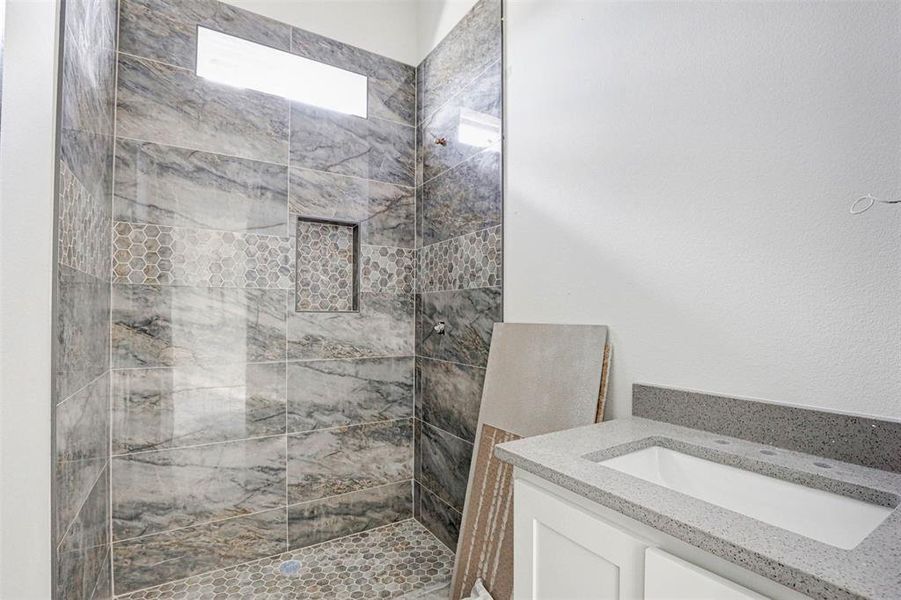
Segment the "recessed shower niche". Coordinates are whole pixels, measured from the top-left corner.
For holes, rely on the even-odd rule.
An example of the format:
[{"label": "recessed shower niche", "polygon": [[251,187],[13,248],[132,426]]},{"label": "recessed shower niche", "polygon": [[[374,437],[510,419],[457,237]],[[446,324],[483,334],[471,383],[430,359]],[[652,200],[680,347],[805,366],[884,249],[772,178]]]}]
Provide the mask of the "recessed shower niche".
[{"label": "recessed shower niche", "polygon": [[359,226],[354,223],[313,219],[299,217],[296,222],[296,253],[295,294],[297,311],[326,312],[349,312],[359,310]]}]

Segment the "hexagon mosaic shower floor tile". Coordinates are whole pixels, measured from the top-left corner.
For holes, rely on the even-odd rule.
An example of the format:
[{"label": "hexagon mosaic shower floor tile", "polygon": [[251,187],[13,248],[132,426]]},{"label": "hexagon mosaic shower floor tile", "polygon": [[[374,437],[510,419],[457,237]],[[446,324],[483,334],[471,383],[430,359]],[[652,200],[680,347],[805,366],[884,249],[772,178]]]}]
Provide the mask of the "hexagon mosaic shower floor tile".
[{"label": "hexagon mosaic shower floor tile", "polygon": [[235,599],[288,600],[362,600],[379,599],[436,600],[446,598],[455,555],[414,519],[402,522],[264,559],[119,596],[118,600],[228,600]]}]

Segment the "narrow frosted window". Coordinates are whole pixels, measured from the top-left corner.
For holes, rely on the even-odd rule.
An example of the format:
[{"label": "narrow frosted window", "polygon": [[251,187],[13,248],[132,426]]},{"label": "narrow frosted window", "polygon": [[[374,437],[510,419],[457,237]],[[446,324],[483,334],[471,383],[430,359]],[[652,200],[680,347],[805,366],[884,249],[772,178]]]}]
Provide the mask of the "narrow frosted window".
[{"label": "narrow frosted window", "polygon": [[362,75],[209,29],[198,27],[196,72],[198,76],[231,86],[251,89],[327,109],[363,117],[367,117],[367,77]]}]

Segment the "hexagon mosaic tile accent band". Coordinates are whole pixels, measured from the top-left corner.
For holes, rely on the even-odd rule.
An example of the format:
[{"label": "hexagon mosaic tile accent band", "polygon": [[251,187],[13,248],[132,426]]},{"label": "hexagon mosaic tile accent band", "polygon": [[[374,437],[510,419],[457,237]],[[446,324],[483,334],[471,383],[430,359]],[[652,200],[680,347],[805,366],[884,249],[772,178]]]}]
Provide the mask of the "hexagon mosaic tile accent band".
[{"label": "hexagon mosaic tile accent band", "polygon": [[501,286],[502,252],[502,231],[500,225],[453,238],[446,241],[425,246],[420,249],[418,283],[420,292],[430,292],[448,290]]},{"label": "hexagon mosaic tile accent band", "polygon": [[113,236],[113,259],[112,274],[114,283],[177,285],[212,287],[265,288],[286,289],[293,287],[294,276],[291,261],[291,240],[286,237],[175,227],[142,223],[115,222]]},{"label": "hexagon mosaic tile accent band", "polygon": [[411,249],[382,246],[363,246],[361,250],[362,264],[362,292],[383,292],[399,294],[408,294],[414,291],[415,283],[414,270],[415,258],[415,251]]},{"label": "hexagon mosaic tile accent band", "polygon": [[296,310],[301,311],[350,311],[355,309],[355,225],[313,221],[300,218],[297,223],[296,234],[296,273],[297,287]]},{"label": "hexagon mosaic tile accent band", "polygon": [[444,588],[450,580],[454,555],[419,523],[412,519],[272,557],[116,597],[122,600],[216,600],[220,599],[291,600],[315,600],[432,599],[448,597]]}]

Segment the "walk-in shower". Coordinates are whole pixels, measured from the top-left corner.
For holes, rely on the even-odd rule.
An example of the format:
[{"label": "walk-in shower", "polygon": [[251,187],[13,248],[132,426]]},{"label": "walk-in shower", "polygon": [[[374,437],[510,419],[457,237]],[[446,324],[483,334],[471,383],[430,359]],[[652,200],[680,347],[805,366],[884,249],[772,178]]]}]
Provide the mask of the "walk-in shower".
[{"label": "walk-in shower", "polygon": [[[440,597],[451,575],[492,324],[502,319],[501,7],[499,0],[480,0],[417,67],[212,0],[70,0],[63,7],[59,148],[56,316],[54,540],[56,598],[162,598],[255,597],[351,598]],[[290,86],[272,76],[293,73]],[[340,101],[332,106],[316,84]],[[254,59],[276,64],[253,70]],[[210,43],[198,53],[198,36]]]}]

